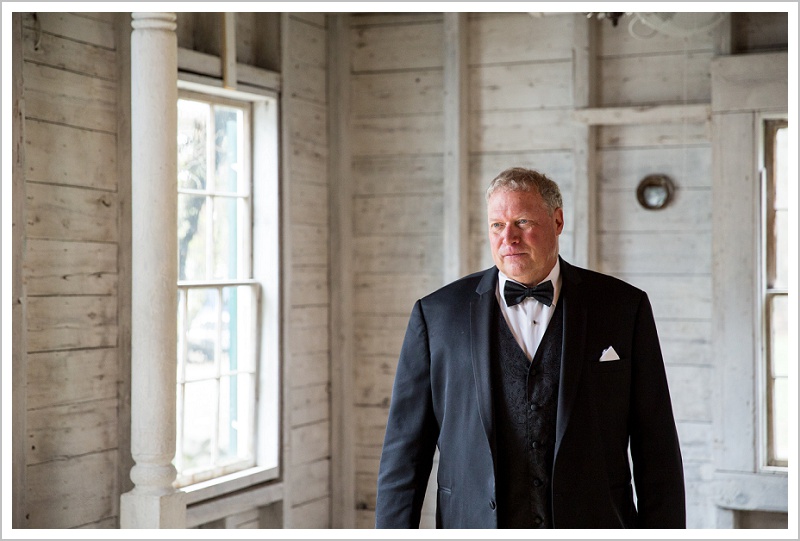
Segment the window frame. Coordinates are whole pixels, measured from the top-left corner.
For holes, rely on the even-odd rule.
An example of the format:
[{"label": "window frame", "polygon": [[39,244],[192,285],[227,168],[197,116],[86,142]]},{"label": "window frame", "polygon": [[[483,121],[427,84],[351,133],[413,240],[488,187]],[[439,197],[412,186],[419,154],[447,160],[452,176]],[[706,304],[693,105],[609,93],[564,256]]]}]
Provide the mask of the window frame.
[{"label": "window frame", "polygon": [[[244,91],[221,88],[214,80],[199,81],[197,76],[182,78],[178,75],[179,98],[193,96],[204,101],[250,103],[250,157],[248,161],[251,179],[250,194],[251,199],[250,218],[251,271],[252,283],[257,283],[256,316],[256,359],[255,466],[177,488],[186,495],[191,518],[191,507],[203,506],[204,501],[225,496],[237,491],[251,489],[264,494],[258,498],[263,502],[277,501],[282,498],[281,470],[281,443],[282,421],[280,409],[281,399],[281,289],[279,160],[280,156],[279,135],[279,93],[271,89],[251,87]],[[202,511],[198,509],[196,522],[203,523]]]},{"label": "window frame", "polygon": [[[714,387],[713,458],[712,490],[718,528],[734,528],[738,512],[761,511],[788,513],[788,471],[766,470],[759,466],[759,383],[761,318],[760,245],[761,201],[759,171],[761,119],[766,115],[788,114],[788,56],[785,51],[716,57],[711,62],[711,129],[713,145],[712,258],[712,300],[713,320],[712,335],[717,383]],[[790,392],[790,426],[797,398]]]},{"label": "window frame", "polygon": [[774,165],[769,159],[773,154],[773,143],[777,130],[782,127],[788,127],[788,114],[777,114],[763,113],[756,116],[759,128],[759,158],[761,204],[760,239],[758,254],[759,258],[760,309],[759,358],[758,387],[757,392],[759,408],[758,417],[758,467],[761,472],[788,472],[788,458],[786,464],[771,464],[772,426],[771,420],[772,402],[770,332],[771,328],[770,310],[772,301],[779,296],[788,296],[788,289],[771,287],[768,282],[775,271],[771,266],[774,262],[770,257],[771,240],[768,235],[775,227],[774,213],[769,212],[773,201],[772,181]]}]

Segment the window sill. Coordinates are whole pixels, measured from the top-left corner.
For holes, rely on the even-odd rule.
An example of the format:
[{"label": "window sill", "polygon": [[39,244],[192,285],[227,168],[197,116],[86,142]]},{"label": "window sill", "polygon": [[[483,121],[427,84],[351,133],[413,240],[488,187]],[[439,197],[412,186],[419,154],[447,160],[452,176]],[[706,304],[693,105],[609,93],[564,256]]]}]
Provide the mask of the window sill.
[{"label": "window sill", "polygon": [[277,480],[278,468],[251,468],[246,470],[211,480],[184,487],[180,491],[186,494],[186,527],[191,528],[238,513],[269,505],[283,499],[283,483]]},{"label": "window sill", "polygon": [[753,473],[717,472],[715,486],[715,502],[718,507],[731,510],[754,511],[788,512],[788,472],[777,470],[773,472]]}]

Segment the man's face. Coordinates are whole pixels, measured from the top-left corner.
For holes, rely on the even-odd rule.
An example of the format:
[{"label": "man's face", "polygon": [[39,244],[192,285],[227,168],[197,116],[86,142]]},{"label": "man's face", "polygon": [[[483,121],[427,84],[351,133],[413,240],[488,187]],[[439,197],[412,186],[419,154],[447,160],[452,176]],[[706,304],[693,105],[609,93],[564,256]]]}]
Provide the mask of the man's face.
[{"label": "man's face", "polygon": [[535,190],[529,192],[500,190],[492,194],[487,205],[488,213],[489,237],[493,259],[497,267],[510,278],[528,286],[535,285],[544,279],[552,269],[558,259],[558,237],[563,229],[563,210],[559,207],[550,215],[540,194]]}]

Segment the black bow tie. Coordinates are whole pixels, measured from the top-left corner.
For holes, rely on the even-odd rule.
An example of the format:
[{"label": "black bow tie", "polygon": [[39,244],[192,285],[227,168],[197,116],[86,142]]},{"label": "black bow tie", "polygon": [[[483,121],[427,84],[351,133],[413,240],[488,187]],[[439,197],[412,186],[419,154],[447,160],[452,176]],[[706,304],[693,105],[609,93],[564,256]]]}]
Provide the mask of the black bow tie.
[{"label": "black bow tie", "polygon": [[554,292],[552,282],[549,280],[538,285],[532,288],[528,288],[519,283],[508,280],[505,282],[504,295],[506,302],[508,306],[513,306],[521,302],[528,297],[532,297],[547,306],[551,306]]}]

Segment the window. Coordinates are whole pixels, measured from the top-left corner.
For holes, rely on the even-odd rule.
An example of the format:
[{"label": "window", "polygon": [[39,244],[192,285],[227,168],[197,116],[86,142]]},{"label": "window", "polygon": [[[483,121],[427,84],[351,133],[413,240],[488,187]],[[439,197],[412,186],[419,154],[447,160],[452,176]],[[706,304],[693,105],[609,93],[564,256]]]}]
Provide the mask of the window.
[{"label": "window", "polygon": [[763,415],[766,447],[765,460],[767,466],[788,467],[788,414],[789,410],[788,369],[789,360],[788,347],[788,232],[788,122],[784,119],[770,119],[764,121],[764,221],[762,242],[763,252],[763,316],[764,328],[763,337],[765,400]]},{"label": "window", "polygon": [[[275,100],[242,101],[183,91],[178,101],[178,308],[177,394],[176,485],[183,488],[238,472],[254,472],[259,481],[277,476],[278,437],[277,392],[277,349],[274,344],[264,344],[264,337],[275,341],[278,267],[264,229],[254,217],[255,209],[262,205],[266,213],[277,206],[277,160]],[[253,160],[255,142],[274,146],[273,151],[262,153],[273,159],[271,166],[263,166],[264,159]],[[254,242],[263,242],[266,248],[262,256],[253,255]]]}]

